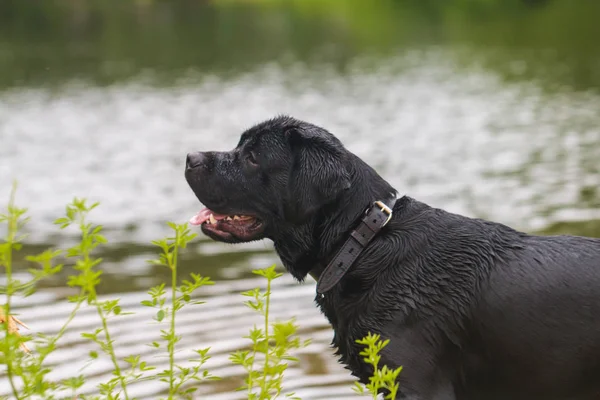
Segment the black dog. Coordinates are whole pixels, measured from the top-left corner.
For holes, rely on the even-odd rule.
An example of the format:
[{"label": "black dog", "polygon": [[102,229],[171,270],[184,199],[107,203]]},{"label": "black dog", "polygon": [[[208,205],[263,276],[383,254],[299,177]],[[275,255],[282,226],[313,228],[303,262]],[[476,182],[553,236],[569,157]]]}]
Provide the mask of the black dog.
[{"label": "black dog", "polygon": [[[381,362],[391,367],[404,366],[399,380],[402,399],[528,399],[600,399],[600,240],[569,236],[535,237],[496,223],[455,215],[406,197],[395,200],[396,190],[326,130],[288,117],[280,117],[262,123],[244,132],[235,150],[188,154],[185,177],[199,200],[206,206],[190,223],[202,225],[202,231],[212,239],[232,243],[271,238],[286,269],[301,282],[309,273],[326,282],[315,300],[335,330],[333,342],[343,363],[364,383],[372,372],[362,361],[355,340],[372,331],[392,340],[384,350]],[[385,204],[393,204],[390,222]],[[324,271],[321,266],[336,261]],[[370,242],[360,235],[374,236]]]}]

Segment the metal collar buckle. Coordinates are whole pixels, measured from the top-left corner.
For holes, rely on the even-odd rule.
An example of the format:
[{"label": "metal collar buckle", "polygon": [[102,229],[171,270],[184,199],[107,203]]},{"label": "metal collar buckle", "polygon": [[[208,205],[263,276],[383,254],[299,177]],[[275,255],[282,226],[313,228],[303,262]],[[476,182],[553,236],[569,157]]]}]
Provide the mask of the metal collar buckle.
[{"label": "metal collar buckle", "polygon": [[391,209],[385,204],[381,201],[378,200],[373,203],[378,206],[382,212],[383,212],[388,215],[387,219],[386,220],[383,224],[382,227],[384,226],[391,220],[392,216],[392,209]]}]

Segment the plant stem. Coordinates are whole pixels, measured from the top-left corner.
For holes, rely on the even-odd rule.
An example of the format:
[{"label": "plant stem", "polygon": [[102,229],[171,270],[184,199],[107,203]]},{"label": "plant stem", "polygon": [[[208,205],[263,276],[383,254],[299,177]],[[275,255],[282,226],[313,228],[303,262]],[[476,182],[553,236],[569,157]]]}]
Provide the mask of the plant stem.
[{"label": "plant stem", "polygon": [[[7,236],[6,241],[8,245],[7,252],[5,255],[5,262],[7,286],[7,296],[6,305],[4,309],[5,317],[5,351],[9,351],[10,338],[9,323],[11,315],[11,303],[12,291],[11,287],[12,283],[12,250],[15,240],[18,228],[18,215],[14,214],[14,201],[17,185],[14,181],[8,204],[8,219]],[[18,400],[20,399],[14,380],[12,364],[13,360],[11,355],[10,354],[5,354],[7,362],[7,373],[14,397]]]},{"label": "plant stem", "polygon": [[[71,312],[66,322],[63,324],[58,333],[55,337],[51,339],[49,343],[53,345],[58,342],[65,333],[68,326],[76,315],[83,302],[83,299],[80,299],[76,304],[75,308]],[[39,363],[40,364],[42,363],[49,353],[42,356]],[[83,289],[80,293],[81,298],[83,294]]]},{"label": "plant stem", "polygon": [[176,230],[175,242],[173,246],[173,255],[170,262],[171,276],[171,286],[172,306],[170,324],[170,342],[168,347],[169,353],[169,375],[170,373],[169,382],[170,386],[169,395],[169,400],[173,399],[174,391],[174,361],[175,339],[175,319],[177,304],[178,303],[176,295],[177,289],[177,263],[178,247],[180,239],[179,236],[179,230]]},{"label": "plant stem", "polygon": [[267,289],[265,295],[265,344],[266,348],[265,353],[264,367],[263,371],[262,390],[261,398],[268,398],[268,386],[267,381],[269,361],[269,309],[270,305],[271,283],[272,279],[268,276],[267,285]]},{"label": "plant stem", "polygon": [[[89,285],[91,286],[88,290],[90,295],[89,298],[93,299],[93,304],[96,306],[97,312],[101,320],[106,340],[109,355],[115,368],[114,372],[119,379],[126,400],[129,400],[126,382],[119,366],[116,356],[112,340],[108,329],[107,318],[104,314],[101,306],[97,299],[97,295],[95,286]],[[82,212],[80,215],[80,229],[82,233],[82,243],[87,243],[88,235],[88,229],[85,225],[84,216]],[[82,252],[84,259],[84,265],[90,265],[90,250],[87,248],[82,248]]]},{"label": "plant stem", "polygon": [[252,391],[254,384],[253,376],[254,364],[256,357],[256,353],[257,353],[256,349],[256,345],[254,345],[253,348],[252,358],[252,362],[249,367],[248,372],[248,384],[247,382],[248,388],[248,399],[250,399],[252,394]]},{"label": "plant stem", "polygon": [[[76,304],[75,308],[72,310],[64,324],[60,328],[56,336],[49,340],[46,348],[51,350],[54,346],[66,332],[67,328],[74,318],[84,301],[82,297],[85,291],[81,290],[79,296],[80,300]],[[42,365],[45,360],[51,353],[51,351],[40,351],[40,356],[36,361],[36,365],[40,370]],[[72,397],[75,398],[75,396]]]},{"label": "plant stem", "polygon": [[95,304],[99,315],[102,321],[103,328],[106,338],[106,342],[109,352],[111,359],[115,369],[115,373],[119,378],[126,400],[130,400],[129,399],[127,391],[127,387],[124,376],[123,376],[117,360],[110,334],[108,328],[107,319],[104,315],[101,307],[97,300],[95,300]]}]

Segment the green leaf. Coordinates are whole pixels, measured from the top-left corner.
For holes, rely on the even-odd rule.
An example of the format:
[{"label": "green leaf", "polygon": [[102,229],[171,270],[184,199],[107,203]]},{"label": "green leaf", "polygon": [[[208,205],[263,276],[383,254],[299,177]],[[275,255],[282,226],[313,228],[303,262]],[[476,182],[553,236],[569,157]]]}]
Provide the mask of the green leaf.
[{"label": "green leaf", "polygon": [[67,226],[70,222],[71,221],[67,218],[64,217],[60,218],[59,218],[54,221],[54,224],[59,225],[63,225]]},{"label": "green leaf", "polygon": [[156,319],[160,322],[164,319],[165,315],[164,309],[163,311],[162,309],[157,312],[157,314]]},{"label": "green leaf", "polygon": [[259,269],[251,271],[255,274],[262,276],[266,278],[270,281],[275,279],[283,275],[282,273],[277,273],[275,270],[276,266],[275,264],[265,269]]},{"label": "green leaf", "polygon": [[75,215],[77,211],[75,208],[69,205],[67,206],[66,207],[66,215],[69,221],[73,221],[75,219]]},{"label": "green leaf", "polygon": [[83,333],[80,335],[84,338],[92,340],[96,340],[97,336],[97,334],[85,333]]},{"label": "green leaf", "polygon": [[94,237],[97,242],[103,244],[107,243],[107,242],[106,238],[103,235],[97,234]]}]

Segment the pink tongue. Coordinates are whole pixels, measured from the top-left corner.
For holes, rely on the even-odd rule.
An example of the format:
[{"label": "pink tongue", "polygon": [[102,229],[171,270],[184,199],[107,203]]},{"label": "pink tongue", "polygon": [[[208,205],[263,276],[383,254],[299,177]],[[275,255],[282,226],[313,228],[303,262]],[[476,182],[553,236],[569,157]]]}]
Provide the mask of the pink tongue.
[{"label": "pink tongue", "polygon": [[228,216],[215,213],[209,209],[207,208],[203,208],[203,209],[190,219],[189,223],[193,225],[200,225],[209,220],[211,213],[217,221],[225,218]]}]

